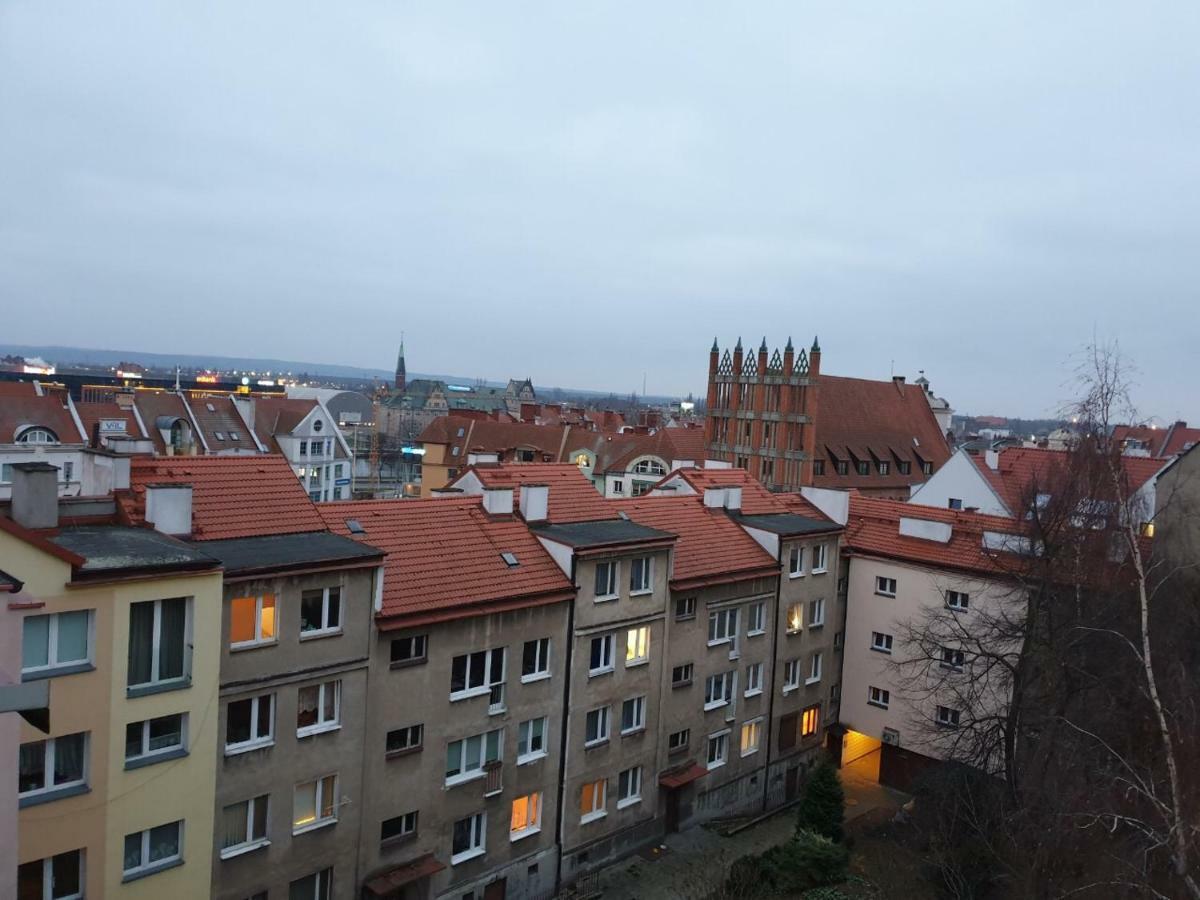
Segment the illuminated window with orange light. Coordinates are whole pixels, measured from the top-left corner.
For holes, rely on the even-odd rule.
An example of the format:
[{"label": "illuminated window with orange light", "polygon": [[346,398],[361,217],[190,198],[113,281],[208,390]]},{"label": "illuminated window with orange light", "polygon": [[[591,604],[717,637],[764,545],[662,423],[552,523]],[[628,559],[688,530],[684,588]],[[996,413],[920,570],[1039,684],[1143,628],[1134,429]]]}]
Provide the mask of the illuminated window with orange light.
[{"label": "illuminated window with orange light", "polygon": [[230,648],[239,648],[275,642],[276,638],[276,606],[274,594],[264,594],[259,596],[235,598],[231,601],[230,616]]},{"label": "illuminated window with orange light", "polygon": [[803,738],[817,734],[820,722],[820,706],[816,705],[803,710],[801,722],[801,734]]},{"label": "illuminated window with orange light", "polygon": [[581,790],[580,804],[581,824],[593,821],[606,815],[606,791],[607,783],[605,779],[595,781],[584,784]]},{"label": "illuminated window with orange light", "polygon": [[515,841],[540,831],[540,826],[542,803],[542,792],[538,792],[519,797],[513,800],[512,805],[510,831],[510,840]]},{"label": "illuminated window with orange light", "polygon": [[789,607],[787,613],[787,633],[792,634],[800,632],[803,628],[804,612],[804,603],[796,603]]},{"label": "illuminated window with orange light", "polygon": [[627,642],[626,667],[642,664],[648,661],[650,630],[648,626],[637,627],[627,631]]}]

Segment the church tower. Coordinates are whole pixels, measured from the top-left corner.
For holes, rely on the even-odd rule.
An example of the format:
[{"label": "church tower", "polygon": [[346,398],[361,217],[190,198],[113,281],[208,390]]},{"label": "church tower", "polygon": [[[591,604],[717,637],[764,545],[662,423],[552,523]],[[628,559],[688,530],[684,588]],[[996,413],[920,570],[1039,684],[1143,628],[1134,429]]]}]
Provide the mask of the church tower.
[{"label": "church tower", "polygon": [[394,386],[397,391],[402,392],[406,389],[406,374],[403,336],[400,344],[395,373],[395,377]]}]

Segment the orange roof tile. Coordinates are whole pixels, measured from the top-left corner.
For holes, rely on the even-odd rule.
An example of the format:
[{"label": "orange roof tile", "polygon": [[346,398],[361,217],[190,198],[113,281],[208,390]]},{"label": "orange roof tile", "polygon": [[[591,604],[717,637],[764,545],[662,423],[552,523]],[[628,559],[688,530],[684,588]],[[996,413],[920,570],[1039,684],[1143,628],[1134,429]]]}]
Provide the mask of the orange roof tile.
[{"label": "orange roof tile", "polygon": [[126,429],[125,434],[130,437],[147,438],[140,428],[133,410],[120,407],[117,403],[109,401],[79,401],[74,404],[88,438],[89,444],[94,444],[93,438],[101,420],[121,420],[125,422]]},{"label": "orange roof tile", "polygon": [[248,456],[206,456],[135,458],[131,460],[131,489],[119,497],[123,515],[132,524],[144,524],[146,484],[179,483],[193,485],[193,540],[208,540],[317,531],[325,530],[324,521],[286,459],[273,453]]},{"label": "orange roof tile", "polygon": [[318,405],[318,401],[312,398],[256,397],[254,401],[254,429],[262,444],[273,452],[279,449],[275,436],[281,434],[290,434],[312,411]]},{"label": "orange roof tile", "polygon": [[30,426],[38,426],[50,429],[61,444],[80,444],[86,441],[65,403],[65,396],[58,391],[44,396],[31,395],[27,393],[14,393],[0,397],[0,443],[14,443],[19,433],[23,432]]},{"label": "orange roof tile", "polygon": [[[689,468],[677,470],[665,477],[658,485],[676,477],[683,479],[696,491],[701,494],[708,488],[741,486],[742,490],[742,501],[741,512],[747,515],[772,513],[801,512],[789,507],[790,502],[784,499],[787,495],[770,492],[744,469],[736,468]],[[807,509],[810,505],[797,495],[797,499]],[[826,518],[817,510],[816,517]],[[809,515],[808,511],[801,514]]]},{"label": "orange roof tile", "polygon": [[[331,531],[360,540],[386,552],[382,618],[418,618],[423,621],[482,614],[504,603],[508,608],[570,598],[574,589],[571,582],[521,520],[487,516],[478,497],[451,497],[414,500],[378,500],[323,503],[318,510]],[[509,551],[519,560],[516,566],[508,566],[500,556]],[[360,524],[364,533],[354,534],[347,523],[352,520]]]},{"label": "orange roof tile", "polygon": [[[522,484],[545,484],[549,486],[548,503],[548,517],[550,522],[558,524],[616,518],[617,514],[614,508],[604,500],[589,480],[576,465],[569,463],[508,463],[499,465],[469,467],[467,472],[473,472],[485,487],[511,487],[514,491],[514,510],[519,509],[519,489]],[[455,481],[460,480],[467,473],[463,472]]]}]

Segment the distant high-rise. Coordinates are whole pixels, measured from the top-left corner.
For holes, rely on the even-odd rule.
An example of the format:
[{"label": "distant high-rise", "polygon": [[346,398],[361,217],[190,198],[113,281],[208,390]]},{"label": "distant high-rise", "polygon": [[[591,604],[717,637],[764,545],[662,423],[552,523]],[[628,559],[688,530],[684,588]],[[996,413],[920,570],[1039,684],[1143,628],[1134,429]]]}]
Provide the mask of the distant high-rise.
[{"label": "distant high-rise", "polygon": [[396,367],[394,384],[397,391],[403,392],[406,387],[406,374],[403,337],[400,344]]}]

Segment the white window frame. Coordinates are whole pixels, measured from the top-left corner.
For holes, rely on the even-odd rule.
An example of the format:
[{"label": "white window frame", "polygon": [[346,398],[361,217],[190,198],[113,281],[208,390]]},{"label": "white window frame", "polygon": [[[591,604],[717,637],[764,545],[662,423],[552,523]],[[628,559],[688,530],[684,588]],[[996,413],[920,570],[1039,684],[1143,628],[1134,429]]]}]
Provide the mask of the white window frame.
[{"label": "white window frame", "polygon": [[[398,842],[416,835],[419,827],[419,810],[414,810],[383,820],[381,824],[380,843],[384,846],[389,846],[395,842]],[[400,829],[398,833],[384,837],[382,833],[384,825],[388,822],[400,819]]]},{"label": "white window frame", "polygon": [[[76,792],[80,788],[85,788],[89,785],[90,765],[90,732],[75,732],[52,738],[46,738],[39,741],[24,742],[21,746],[34,743],[43,743],[42,758],[46,783],[41,787],[19,792],[18,797],[21,802],[36,798],[52,799],[61,792]],[[56,784],[53,783],[56,747],[59,741],[82,733],[83,748],[80,778]]]},{"label": "white window frame", "polygon": [[765,603],[761,601],[748,605],[747,610],[747,637],[759,636],[765,633]]},{"label": "white window frame", "polygon": [[618,776],[618,792],[617,809],[620,810],[641,802],[642,766],[634,766],[621,771]]},{"label": "white window frame", "polygon": [[939,726],[950,728],[956,728],[960,726],[961,711],[955,708],[938,705],[936,711],[936,721]]},{"label": "white window frame", "polygon": [[[452,687],[449,697],[450,701],[454,702],[469,698],[490,694],[493,685],[505,683],[506,675],[507,660],[504,646],[457,655],[453,658],[451,671]],[[484,679],[483,684],[479,686],[471,686],[470,681],[471,673],[470,658],[478,653],[484,653],[483,673]],[[453,669],[454,661],[460,658],[466,659],[465,680],[466,687],[457,691],[453,690]],[[500,655],[501,661],[501,673],[499,682],[493,682],[491,673],[496,653]]]},{"label": "white window frame", "polygon": [[[455,744],[460,744],[458,757],[459,767],[458,773],[451,775],[445,775],[444,784],[449,787],[486,777],[486,767],[489,763],[503,761],[504,728],[500,728],[466,736],[448,743],[445,758],[448,763],[450,752],[450,747]],[[478,765],[469,768],[467,754],[468,741],[479,738],[479,754]],[[488,737],[495,733],[496,755],[494,759],[488,757]]]},{"label": "white window frame", "polygon": [[[42,881],[43,887],[42,900],[83,900],[86,881],[86,853],[84,847],[80,849],[52,855],[35,862],[42,862]],[[78,857],[77,866],[79,877],[80,891],[69,894],[54,894],[53,873],[53,862],[56,857],[65,855],[73,852]]]},{"label": "white window frame", "polygon": [[[646,729],[646,695],[626,699],[622,702],[621,719],[621,735],[629,735],[642,732]],[[633,724],[628,727],[625,726],[625,709],[632,703],[633,717]]]},{"label": "white window frame", "polygon": [[583,788],[589,786],[593,787],[592,797],[593,803],[591,811],[581,814],[580,823],[585,824],[603,818],[607,815],[607,778],[587,782],[580,787],[581,793]]},{"label": "white window frame", "polygon": [[[428,634],[422,633],[391,639],[389,646],[389,664],[394,667],[401,667],[420,664],[428,661]],[[418,641],[421,647],[421,655],[411,655],[405,658],[395,659],[392,652],[392,648],[402,641],[407,641],[410,650],[415,650]]]},{"label": "white window frame", "polygon": [[806,686],[819,683],[822,677],[823,671],[823,653],[819,651],[812,653],[810,664],[810,672],[805,681]]},{"label": "white window frame", "polygon": [[800,684],[800,658],[794,658],[785,661],[783,669],[783,683],[782,690],[785,695],[790,692],[799,688]]},{"label": "white window frame", "polygon": [[[739,746],[740,756],[742,758],[758,753],[761,745],[763,717],[757,717],[743,723],[741,727]],[[753,737],[753,744],[747,750],[746,743],[747,729],[750,729],[750,733]]]},{"label": "white window frame", "polygon": [[[668,734],[668,753],[678,752],[687,748],[690,743],[690,728],[684,728],[679,731]],[[676,738],[680,738],[677,742]]]},{"label": "white window frame", "polygon": [[874,593],[877,595],[892,598],[896,598],[898,587],[898,583],[896,578],[876,575],[875,580]]},{"label": "white window frame", "polygon": [[[252,737],[245,741],[233,743],[226,742],[224,748],[224,755],[229,756],[268,746],[272,746],[275,742],[274,737],[276,694],[271,693],[230,701],[226,706],[226,735],[228,739],[228,708],[235,703],[249,701],[251,705],[251,714],[250,718]],[[269,718],[270,728],[267,735],[254,735],[259,719],[259,708],[264,697],[269,698],[270,708]]]},{"label": "white window frame", "polygon": [[825,542],[812,545],[812,559],[811,574],[817,575],[826,573],[828,561],[828,546]]},{"label": "white window frame", "polygon": [[[626,652],[625,667],[630,668],[648,663],[651,634],[651,630],[649,624],[628,629],[626,633]],[[640,648],[641,653],[637,655],[630,655],[638,652]]]},{"label": "white window frame", "polygon": [[874,651],[889,654],[893,653],[894,641],[894,636],[887,633],[872,631],[870,649]]},{"label": "white window frame", "polygon": [[[674,617],[676,621],[684,621],[694,619],[696,615],[697,603],[697,598],[694,596],[676,598],[674,610]],[[682,603],[683,612],[679,611]]]},{"label": "white window frame", "polygon": [[803,601],[796,601],[787,607],[785,619],[785,629],[787,634],[791,635],[798,634],[804,629],[805,605]]},{"label": "white window frame", "polygon": [[885,689],[874,686],[869,686],[868,691],[868,704],[883,709],[888,709],[890,705],[890,691]]},{"label": "white window frame", "polygon": [[606,567],[608,575],[608,591],[604,593],[594,593],[594,601],[599,603],[619,599],[619,579],[620,569],[619,560],[604,560],[596,563],[595,570],[595,581],[599,581],[599,574],[601,567]]},{"label": "white window frame", "polygon": [[[150,689],[171,685],[183,685],[189,682],[191,677],[191,653],[190,649],[193,623],[193,601],[191,597],[182,598],[165,598],[138,602],[153,602],[153,618],[151,652],[151,671],[149,680],[132,684],[128,682],[129,673],[127,668],[127,689],[136,693]],[[185,612],[183,632],[183,656],[182,675],[170,678],[162,678],[160,670],[161,660],[160,655],[162,635],[162,603],[170,599],[183,599],[185,603]],[[129,608],[132,615],[132,603]]]},{"label": "white window frame", "polygon": [[[299,717],[300,703],[300,692],[308,689],[317,688],[317,720],[314,724],[302,727],[297,724],[296,736],[300,738],[341,729],[340,707],[341,695],[341,680],[337,679],[315,685],[304,685],[299,688],[297,694],[297,718]],[[331,689],[333,693],[333,718],[328,720],[324,719],[327,694]]]},{"label": "white window frame", "polygon": [[511,826],[512,807],[510,804],[510,825],[509,834],[510,842],[514,843],[524,838],[540,832],[542,819],[544,795],[542,791],[535,791],[528,794],[523,794],[513,799],[513,806],[518,800],[525,799],[527,810],[531,801],[534,806],[536,814],[524,828],[514,830]]},{"label": "white window frame", "polygon": [[[547,747],[549,742],[549,716],[540,716],[521,722],[518,727],[518,748],[517,765],[524,765],[545,758],[548,753]],[[534,724],[541,721],[541,748],[537,750],[528,749],[532,745]],[[525,753],[520,752],[523,744],[526,748]]]},{"label": "white window frame", "polygon": [[134,834],[140,835],[141,847],[140,861],[139,865],[131,868],[124,868],[124,842],[122,842],[122,870],[123,880],[127,881],[172,867],[183,860],[185,823],[183,819],[172,822],[163,823],[155,828],[173,825],[177,826],[177,841],[178,851],[172,856],[153,861],[149,861],[150,845],[150,834],[153,828],[149,828],[136,832],[131,832],[126,838]]},{"label": "white window frame", "polygon": [[[450,860],[452,866],[486,854],[487,820],[486,810],[466,816],[454,821],[451,825],[451,847],[452,853]],[[454,827],[460,822],[469,820],[470,824],[469,828],[470,840],[467,848],[456,853],[453,852],[453,845]]]},{"label": "white window frame", "polygon": [[808,625],[809,629],[821,627],[825,624],[825,598],[818,598],[810,601],[808,610],[809,618]]},{"label": "white window frame", "polygon": [[736,692],[736,670],[713,673],[705,681],[705,693],[704,712],[726,706],[731,702]]},{"label": "white window frame", "polygon": [[805,565],[807,553],[805,552],[806,548],[802,545],[793,545],[790,550],[788,568],[789,578],[794,579],[803,577],[806,573]]},{"label": "white window frame", "polygon": [[763,678],[764,664],[760,662],[747,665],[746,673],[746,684],[744,695],[747,698],[763,694]]},{"label": "white window frame", "polygon": [[[219,858],[223,860],[238,856],[270,845],[269,837],[270,809],[269,794],[265,794],[230,804],[223,809],[222,813],[231,807],[245,805],[246,809],[246,841],[219,849]],[[260,801],[267,808],[264,817],[264,834],[260,837],[255,837],[253,833],[256,808]]]},{"label": "white window frame", "polygon": [[941,669],[954,673],[961,673],[965,670],[966,664],[965,652],[962,649],[945,646],[940,647],[940,658],[938,664]]},{"label": "white window frame", "polygon": [[[588,672],[589,678],[613,672],[614,668],[614,635],[610,633],[592,638],[589,644],[589,668]],[[601,641],[602,653],[602,661],[599,667],[591,668],[591,647],[597,641]]]},{"label": "white window frame", "polygon": [[[385,755],[400,755],[415,752],[423,748],[424,727],[423,722],[411,725],[403,726],[388,731],[385,735]],[[389,735],[403,733],[405,737],[405,742],[403,746],[389,749],[387,745]],[[412,739],[415,734],[416,740]]]},{"label": "white window frame", "polygon": [[[681,687],[691,684],[694,678],[694,663],[689,661],[672,667],[671,680],[672,687]],[[674,678],[676,670],[682,670],[685,677],[678,679]]]},{"label": "white window frame", "polygon": [[732,642],[736,638],[738,630],[738,609],[734,607],[715,610],[709,613],[707,646],[713,647]]},{"label": "white window frame", "polygon": [[[55,613],[25,617],[22,623],[22,666],[21,670],[23,681],[42,676],[52,676],[57,673],[68,671],[78,671],[94,665],[94,634],[95,610],[71,610]],[[79,613],[87,614],[86,651],[84,657],[73,660],[58,660],[59,621],[61,616]],[[25,666],[25,628],[29,621],[47,619],[47,631],[46,664],[37,666]]]},{"label": "white window frame", "polygon": [[[293,788],[292,834],[296,835],[335,824],[339,817],[339,805],[338,796],[340,780],[338,773],[330,773],[309,781],[298,783]],[[295,796],[298,791],[311,787],[313,791],[313,807],[315,817],[313,821],[298,825],[296,820]],[[333,796],[330,815],[322,816],[322,809],[325,805],[326,791],[331,791]],[[332,778],[332,788],[328,785]]]},{"label": "white window frame", "polygon": [[956,612],[965,612],[969,611],[969,593],[960,591],[948,590],[946,593],[946,598],[945,603],[947,608]]},{"label": "white window frame", "polygon": [[[643,596],[653,593],[653,558],[649,556],[643,556],[630,559],[630,596]],[[635,587],[635,577],[640,565],[642,576],[640,586]]]},{"label": "white window frame", "polygon": [[[724,729],[709,735],[706,750],[706,767],[709,771],[726,765],[728,757],[730,729]],[[717,751],[714,756],[714,747]]]},{"label": "white window frame", "polygon": [[[289,895],[292,886],[305,881],[313,881],[312,894],[313,900],[331,900],[333,893],[333,867],[327,867],[319,871],[292,881],[288,884]],[[266,892],[262,891],[262,896],[266,897]]]},{"label": "white window frame", "polygon": [[[302,591],[301,600],[303,604],[303,594],[320,590],[322,595],[321,627],[304,630],[302,617],[300,621],[301,628],[300,635],[301,640],[330,636],[342,633],[344,617],[344,606],[342,599],[340,586],[335,585],[318,589],[314,588]],[[337,592],[338,625],[334,626],[328,625],[331,604],[330,599],[331,591]]]},{"label": "white window frame", "polygon": [[[239,650],[272,645],[278,643],[280,602],[278,595],[273,593],[262,593],[255,595],[230,598],[230,626],[232,631],[233,606],[237,601],[255,600],[254,617],[255,636],[248,640],[235,642],[230,634],[229,645],[230,650]],[[271,596],[274,617],[272,638],[262,638],[262,615],[265,596]],[[156,606],[156,639],[159,620],[159,611]]]},{"label": "white window frame", "polygon": [[[609,740],[610,728],[610,709],[607,705],[588,710],[585,714],[585,737],[584,747],[587,748],[601,745]],[[597,723],[596,736],[590,739],[588,738],[589,720],[595,714]]]},{"label": "white window frame", "polygon": [[[548,636],[524,642],[522,649],[522,673],[520,677],[521,683],[525,684],[551,678],[551,640]],[[528,674],[524,673],[526,649],[530,644],[534,644],[534,671]]]},{"label": "white window frame", "polygon": [[[128,747],[124,759],[127,769],[129,764],[144,765],[162,757],[176,756],[185,751],[188,745],[188,712],[159,716],[128,724],[126,728],[136,725],[141,726],[140,745],[140,752],[132,756],[128,754]],[[170,746],[153,749],[149,749],[151,723],[169,717],[178,716],[180,720],[180,742]],[[128,744],[128,732],[126,736]]]}]

